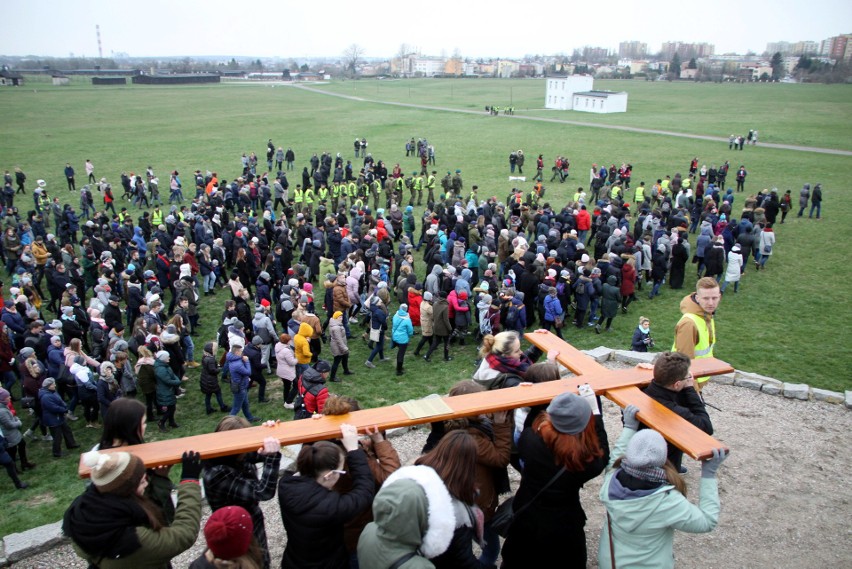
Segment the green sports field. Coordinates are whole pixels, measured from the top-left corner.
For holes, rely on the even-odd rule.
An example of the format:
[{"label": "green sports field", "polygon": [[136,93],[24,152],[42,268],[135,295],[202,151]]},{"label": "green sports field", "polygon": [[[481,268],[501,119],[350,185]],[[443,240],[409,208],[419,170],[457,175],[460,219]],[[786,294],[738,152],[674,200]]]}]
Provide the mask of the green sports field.
[{"label": "green sports field", "polygon": [[[163,180],[175,168],[186,178],[195,168],[214,171],[229,181],[241,170],[240,154],[254,150],[262,159],[267,139],[296,153],[297,168],[289,180],[294,186],[311,153],[332,152],[353,159],[352,140],[366,136],[372,156],[410,172],[419,165],[404,153],[406,139],[425,137],[435,146],[438,172],[461,168],[466,187],[477,183],[480,197],[496,194],[502,200],[516,183],[508,182],[508,153],[521,147],[527,156],[526,172],[534,173],[534,157],[542,153],[548,168],[557,154],[570,157],[573,176],[564,184],[548,184],[547,200],[560,206],[578,186],[587,186],[589,164],[632,162],[635,182],[651,182],[667,174],[684,173],[694,155],[709,166],[729,159],[733,168],[743,164],[748,168],[747,193],[774,187],[793,190],[794,204],[803,182],[824,184],[823,220],[789,218],[776,228],[779,242],[765,272],[746,271],[738,294],[726,293],[718,313],[716,356],[744,370],[839,391],[852,388],[845,334],[852,312],[848,305],[850,272],[845,254],[852,214],[841,202],[852,172],[852,157],[759,147],[733,152],[723,143],[603,129],[594,125],[618,125],[722,137],[758,128],[762,142],[852,150],[852,87],[811,85],[715,85],[601,81],[596,87],[630,92],[627,114],[604,116],[543,109],[544,80],[460,80],[350,81],[313,86],[327,95],[290,86],[250,85],[93,87],[78,77],[70,87],[55,87],[34,79],[24,87],[0,89],[2,168],[22,167],[29,177],[28,195],[15,198],[20,209],[31,209],[31,190],[38,178],[46,179],[49,192],[76,206],[79,198],[64,188],[63,167],[69,161],[77,168],[78,187],[84,182],[84,159],[92,159],[98,177],[105,176],[117,186],[120,171],[142,171],[150,164]],[[476,347],[454,348],[454,361],[428,364],[409,356],[405,377],[395,377],[392,362],[380,363],[374,371],[363,367],[367,345],[353,338],[351,363],[357,375],[331,387],[331,392],[357,396],[365,407],[383,405],[448,389],[457,380],[471,377]],[[52,461],[46,443],[30,443],[38,469],[26,477],[33,489],[9,496],[14,504],[0,522],[0,535],[57,520],[83,483],[56,483],[74,478],[74,460]],[[617,316],[611,333],[598,336],[591,330],[568,329],[567,340],[584,349],[602,345],[626,350],[639,315],[649,316],[659,349],[670,346],[680,300],[685,292],[662,288],[662,295],[650,302],[641,292],[627,315]],[[164,435],[151,429],[148,440],[212,431],[218,417],[204,415],[202,398],[194,387],[178,404],[177,419],[182,427]],[[222,292],[202,304],[202,336],[195,339],[197,360],[204,342],[213,338],[226,294]],[[282,408],[280,387],[270,380],[272,402],[260,406],[252,396],[253,412],[264,418],[290,418]],[[516,117],[491,117],[481,109],[488,105],[515,105]],[[94,444],[97,432],[72,425],[84,446]],[[590,126],[524,120],[528,116],[585,123]],[[733,211],[740,211],[744,194],[738,194]],[[688,270],[686,288],[694,285],[695,274]],[[0,492],[13,493],[5,481]],[[413,106],[385,105],[383,100]],[[449,109],[431,111],[416,105]]]}]

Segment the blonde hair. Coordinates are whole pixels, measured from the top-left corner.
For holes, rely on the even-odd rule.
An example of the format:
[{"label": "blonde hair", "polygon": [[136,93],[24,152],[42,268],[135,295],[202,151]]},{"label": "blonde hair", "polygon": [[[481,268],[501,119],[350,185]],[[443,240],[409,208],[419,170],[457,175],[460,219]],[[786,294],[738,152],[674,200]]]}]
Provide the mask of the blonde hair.
[{"label": "blonde hair", "polygon": [[639,319],[639,326],[640,324],[640,327],[643,322],[648,322],[650,325],[650,319],[644,316],[640,316]]},{"label": "blonde hair", "polygon": [[489,354],[493,354],[501,356],[505,356],[509,354],[515,340],[521,341],[519,335],[513,331],[506,331],[493,335],[489,334],[483,338],[482,345],[480,352],[481,357],[485,357]]}]

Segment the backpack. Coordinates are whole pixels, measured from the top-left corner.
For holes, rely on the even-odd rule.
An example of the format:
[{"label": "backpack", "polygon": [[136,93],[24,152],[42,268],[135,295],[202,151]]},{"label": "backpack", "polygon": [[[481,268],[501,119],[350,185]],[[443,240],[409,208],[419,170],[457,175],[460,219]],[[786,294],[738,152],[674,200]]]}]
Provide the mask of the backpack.
[{"label": "backpack", "polygon": [[313,413],[306,408],[305,399],[305,395],[309,392],[316,397],[321,389],[321,385],[314,386],[309,390],[305,390],[300,376],[298,380],[297,393],[293,401],[294,409],[294,420],[299,420],[311,418]]},{"label": "backpack", "polygon": [[513,305],[507,310],[506,321],[506,327],[509,329],[515,329],[519,310],[517,306]]},{"label": "backpack", "polygon": [[486,315],[485,317],[481,319],[479,328],[480,332],[483,336],[487,335],[492,334],[492,327],[490,318]]}]

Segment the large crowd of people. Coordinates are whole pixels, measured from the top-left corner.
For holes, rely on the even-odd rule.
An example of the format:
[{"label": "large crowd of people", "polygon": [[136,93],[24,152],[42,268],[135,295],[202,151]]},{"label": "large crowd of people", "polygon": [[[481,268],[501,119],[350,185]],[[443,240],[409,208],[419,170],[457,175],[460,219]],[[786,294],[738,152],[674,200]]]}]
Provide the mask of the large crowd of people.
[{"label": "large crowd of people", "polygon": [[[14,204],[26,194],[24,173],[6,174],[2,253],[10,280],[0,318],[0,422],[9,452],[0,456],[17,488],[28,486],[18,475],[33,466],[26,451],[26,441],[47,440],[56,458],[79,446],[74,435],[81,414],[91,429],[133,417],[129,436],[109,436],[101,448],[143,443],[145,422],[156,421],[161,432],[179,428],[179,402],[188,387],[188,369],[199,367],[206,413],[227,412],[218,429],[240,428],[263,419],[251,409],[250,393],[259,406],[267,401],[267,375],[282,380],[284,406],[301,419],[340,406],[329,385],[357,372],[352,349],[366,355],[363,366],[374,369],[395,348],[397,375],[416,374],[412,359],[468,353],[468,343],[481,347],[477,372],[458,393],[553,379],[554,365],[534,363],[538,352],[522,353],[518,333],[537,327],[566,335],[569,326],[605,334],[644,289],[653,300],[664,285],[681,290],[690,259],[696,273],[738,293],[750,257],[763,270],[776,247],[774,224],[785,219],[792,202],[772,189],[750,195],[735,209],[736,191],[725,187],[728,166],[699,169],[696,157],[686,175],[663,175],[653,184],[631,185],[632,165],[590,168],[589,183],[564,200],[549,196],[539,174],[528,193],[515,188],[504,198],[479,196],[477,185],[467,187],[458,168],[438,180],[432,144],[412,138],[405,151],[424,163],[408,177],[399,165],[389,169],[356,140],[357,166],[337,154],[313,154],[294,188],[286,178],[296,157],[268,141],[267,172],[259,171],[257,157],[244,155],[234,181],[197,169],[186,194],[178,171],[169,173],[169,206],[159,200],[159,180],[153,170],[120,175],[124,194],[117,198],[106,178],[96,179],[91,161],[85,165],[90,184],[67,188],[80,197],[80,210],[49,195],[45,181],[37,181],[31,209],[22,217]],[[290,536],[282,567],[343,566],[364,555],[378,568],[396,561],[372,547],[398,532],[400,539],[421,539],[414,548],[398,543],[388,550],[430,558],[436,567],[493,567],[500,551],[490,521],[509,479],[502,479],[510,462],[524,473],[517,503],[538,502],[538,515],[509,531],[502,553],[507,568],[547,554],[553,527],[567,528],[578,565],[585,566],[584,519],[576,492],[585,480],[601,474],[612,460],[600,419],[567,396],[542,409],[433,428],[429,452],[394,478],[379,476],[372,461],[390,445],[379,432],[362,441],[345,429],[339,442],[305,446],[298,459],[299,478],[282,478],[277,488],[284,524]],[[204,479],[224,488],[207,496],[215,509],[238,505],[248,513],[252,530],[256,566],[269,566],[263,519],[255,502],[273,497],[279,448],[269,441],[254,455],[205,462]],[[657,456],[632,457],[627,440],[626,461],[640,466],[621,481],[620,492],[666,485]],[[439,505],[456,524],[444,530],[398,526],[397,491],[405,487],[406,524]],[[167,500],[155,500],[161,511],[140,519],[129,505],[130,522],[158,531],[177,519]],[[649,318],[642,316],[630,342],[639,351],[654,347]],[[121,492],[124,500],[169,490],[168,478],[151,470],[147,492]],[[200,315],[201,297],[220,298],[221,316]],[[819,216],[819,197],[806,186],[800,195],[800,217],[810,197]],[[89,542],[74,541],[89,556],[105,555]],[[346,538],[354,520],[364,518],[354,539]],[[568,160],[560,157],[560,181],[567,179]],[[216,340],[195,346],[202,329]],[[93,459],[99,468],[134,468]],[[544,484],[563,469],[568,473],[550,488]],[[472,542],[482,545],[482,557],[472,557]],[[258,481],[254,463],[264,462],[264,473]],[[509,165],[522,168],[522,150]],[[613,541],[628,539],[613,529]],[[137,404],[129,415],[125,400]]]}]

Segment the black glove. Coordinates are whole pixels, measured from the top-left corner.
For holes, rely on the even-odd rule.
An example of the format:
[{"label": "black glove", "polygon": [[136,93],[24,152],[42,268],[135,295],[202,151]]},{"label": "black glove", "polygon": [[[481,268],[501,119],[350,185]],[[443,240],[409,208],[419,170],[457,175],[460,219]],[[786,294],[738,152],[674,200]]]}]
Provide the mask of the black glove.
[{"label": "black glove", "polygon": [[202,466],[200,453],[192,451],[187,451],[182,454],[181,462],[182,468],[181,481],[188,480],[193,480],[197,481],[200,477]]}]

